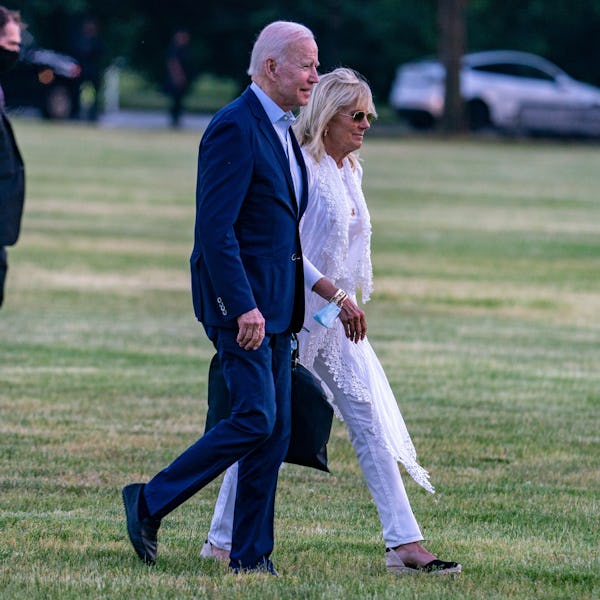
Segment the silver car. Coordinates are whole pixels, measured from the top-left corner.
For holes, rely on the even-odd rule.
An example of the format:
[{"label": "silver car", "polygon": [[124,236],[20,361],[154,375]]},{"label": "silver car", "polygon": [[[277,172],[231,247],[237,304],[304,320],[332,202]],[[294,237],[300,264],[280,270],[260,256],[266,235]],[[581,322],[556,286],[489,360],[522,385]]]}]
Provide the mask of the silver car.
[{"label": "silver car", "polygon": [[[463,55],[460,75],[461,93],[465,102],[468,124],[472,130],[492,127],[512,133],[540,132],[561,134],[595,136],[600,135],[600,89],[575,80],[554,64],[539,56],[518,51],[496,50]],[[422,129],[433,127],[443,114],[445,70],[441,63],[432,58],[404,64],[398,68],[390,96],[390,105],[414,127]]]}]

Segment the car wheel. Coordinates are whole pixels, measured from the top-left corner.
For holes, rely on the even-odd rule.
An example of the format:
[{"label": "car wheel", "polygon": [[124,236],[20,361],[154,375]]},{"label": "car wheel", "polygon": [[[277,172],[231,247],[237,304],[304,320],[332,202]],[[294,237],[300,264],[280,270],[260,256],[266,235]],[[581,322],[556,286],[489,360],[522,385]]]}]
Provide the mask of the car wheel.
[{"label": "car wheel", "polygon": [[467,105],[467,116],[469,128],[472,131],[477,131],[482,129],[491,125],[489,110],[486,104],[480,100],[470,100]]},{"label": "car wheel", "polygon": [[407,121],[411,128],[418,130],[425,130],[432,129],[435,123],[434,117],[429,113],[425,111],[419,111],[413,110],[409,111],[401,110],[397,112],[401,118]]},{"label": "car wheel", "polygon": [[63,85],[54,85],[48,89],[44,100],[44,104],[42,111],[44,117],[50,119],[66,119],[70,117],[72,113],[73,104],[71,95],[67,86]]}]

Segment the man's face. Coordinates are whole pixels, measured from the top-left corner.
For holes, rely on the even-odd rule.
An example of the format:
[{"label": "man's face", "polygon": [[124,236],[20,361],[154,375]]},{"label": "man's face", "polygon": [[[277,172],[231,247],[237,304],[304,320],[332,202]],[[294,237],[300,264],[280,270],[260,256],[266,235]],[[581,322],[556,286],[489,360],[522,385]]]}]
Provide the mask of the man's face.
[{"label": "man's face", "polygon": [[9,21],[0,33],[0,46],[9,51],[19,51],[21,42],[21,29],[19,25],[13,21]]},{"label": "man's face", "polygon": [[273,100],[284,110],[291,110],[307,104],[313,87],[319,80],[317,70],[318,64],[318,47],[313,39],[304,39],[292,44],[288,50],[285,61],[275,63],[273,73]]}]

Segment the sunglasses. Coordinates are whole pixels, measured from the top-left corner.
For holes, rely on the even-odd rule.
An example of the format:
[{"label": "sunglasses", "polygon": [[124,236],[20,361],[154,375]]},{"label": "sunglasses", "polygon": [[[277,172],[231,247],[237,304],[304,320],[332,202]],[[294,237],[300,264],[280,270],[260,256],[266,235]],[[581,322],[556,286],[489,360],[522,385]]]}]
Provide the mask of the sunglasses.
[{"label": "sunglasses", "polygon": [[373,113],[366,113],[363,111],[357,111],[351,114],[342,113],[338,113],[342,115],[351,117],[353,121],[357,122],[361,122],[366,117],[370,125],[376,117]]}]

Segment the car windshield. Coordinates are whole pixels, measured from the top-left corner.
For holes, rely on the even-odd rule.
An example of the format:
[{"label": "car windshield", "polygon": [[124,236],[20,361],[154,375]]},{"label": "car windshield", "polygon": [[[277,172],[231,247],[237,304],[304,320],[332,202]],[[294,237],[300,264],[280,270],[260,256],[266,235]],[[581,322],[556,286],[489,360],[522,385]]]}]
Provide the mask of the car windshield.
[{"label": "car windshield", "polygon": [[501,63],[496,63],[473,66],[473,70],[518,77],[537,79],[553,81],[554,77],[552,74],[530,65],[515,63],[503,62]]}]

